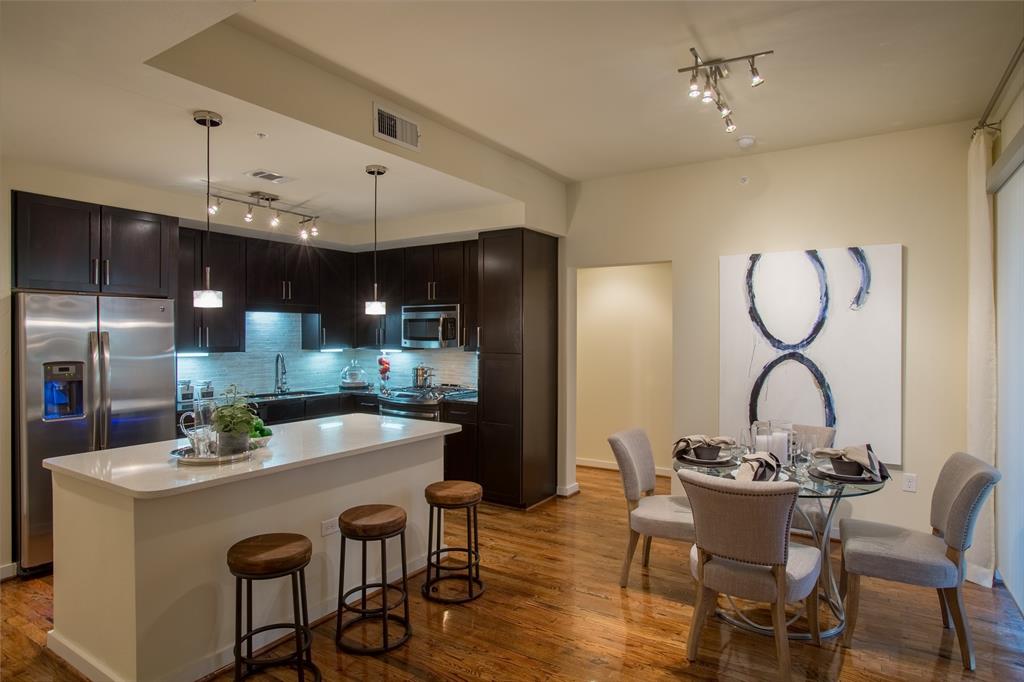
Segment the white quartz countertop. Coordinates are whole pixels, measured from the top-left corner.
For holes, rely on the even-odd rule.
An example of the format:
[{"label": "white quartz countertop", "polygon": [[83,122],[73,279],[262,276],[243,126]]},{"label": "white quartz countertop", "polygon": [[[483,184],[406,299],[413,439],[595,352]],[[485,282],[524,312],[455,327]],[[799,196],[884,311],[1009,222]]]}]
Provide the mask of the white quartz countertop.
[{"label": "white quartz countertop", "polygon": [[189,445],[186,438],[51,458],[43,460],[43,466],[56,474],[63,474],[112,489],[134,498],[153,498],[179,494],[315,464],[358,455],[459,432],[462,427],[456,424],[398,418],[356,413],[273,426],[273,438],[267,447],[254,451],[251,459],[231,464],[212,466],[179,465],[169,451]]}]

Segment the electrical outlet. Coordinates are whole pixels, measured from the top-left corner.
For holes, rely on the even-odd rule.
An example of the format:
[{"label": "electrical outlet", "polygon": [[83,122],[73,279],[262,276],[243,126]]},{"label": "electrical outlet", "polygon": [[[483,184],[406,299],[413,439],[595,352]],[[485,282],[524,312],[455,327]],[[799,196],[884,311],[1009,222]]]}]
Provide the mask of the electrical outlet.
[{"label": "electrical outlet", "polygon": [[902,491],[916,493],[917,491],[917,474],[909,473],[904,473],[902,480]]},{"label": "electrical outlet", "polygon": [[321,537],[325,537],[340,532],[337,516],[333,518],[321,521]]}]

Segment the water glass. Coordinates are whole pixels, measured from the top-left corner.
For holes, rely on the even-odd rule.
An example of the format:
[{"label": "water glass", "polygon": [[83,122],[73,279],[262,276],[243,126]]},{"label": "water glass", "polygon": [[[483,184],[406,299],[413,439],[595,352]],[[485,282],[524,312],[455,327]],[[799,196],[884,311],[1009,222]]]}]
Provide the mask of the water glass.
[{"label": "water glass", "polygon": [[[211,399],[198,399],[193,402],[193,410],[183,413],[179,419],[179,425],[182,431],[189,440],[193,449],[193,457],[216,457],[216,451],[210,444],[214,441],[213,424],[213,414],[216,408],[216,401]],[[191,419],[192,423],[191,428],[185,425],[186,419]]]}]

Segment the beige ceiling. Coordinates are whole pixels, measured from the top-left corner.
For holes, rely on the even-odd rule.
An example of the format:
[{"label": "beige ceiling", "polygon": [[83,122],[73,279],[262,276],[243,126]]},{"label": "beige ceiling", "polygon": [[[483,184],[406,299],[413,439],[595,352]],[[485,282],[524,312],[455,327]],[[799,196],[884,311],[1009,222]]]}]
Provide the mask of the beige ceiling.
[{"label": "beige ceiling", "polygon": [[[191,121],[193,109],[212,108],[224,116],[225,124],[212,132],[212,178],[215,188],[233,194],[262,189],[282,196],[282,205],[315,214],[340,225],[365,223],[372,214],[372,182],[363,170],[368,163],[384,163],[391,171],[381,181],[381,216],[392,219],[512,203],[509,197],[161,72],[143,64],[146,59],[233,13],[241,3],[186,3],[140,3],[2,3],[0,74],[0,132],[5,156],[169,190],[202,193],[205,157],[205,131]],[[257,168],[273,170],[296,179],[278,186],[244,175]]]},{"label": "beige ceiling", "polygon": [[[757,136],[759,150],[775,150],[978,117],[1024,30],[1024,3],[1018,2],[426,2],[258,3],[247,6],[228,21],[314,61],[389,90],[392,97],[485,138],[567,178],[581,179],[740,154],[734,139],[743,133]],[[709,59],[774,48],[776,54],[758,63],[767,84],[752,90],[742,68],[724,85],[740,130],[727,136],[716,113],[685,96],[687,81],[674,70],[692,62],[687,50],[693,45]]]}]

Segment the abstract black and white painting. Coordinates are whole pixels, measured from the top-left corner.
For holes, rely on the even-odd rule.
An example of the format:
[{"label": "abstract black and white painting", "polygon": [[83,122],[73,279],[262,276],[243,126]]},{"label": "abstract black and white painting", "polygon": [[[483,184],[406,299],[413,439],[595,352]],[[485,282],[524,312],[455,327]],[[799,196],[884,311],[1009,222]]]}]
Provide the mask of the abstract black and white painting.
[{"label": "abstract black and white painting", "polygon": [[836,446],[870,443],[883,462],[899,465],[902,460],[902,245],[876,245],[845,248],[724,256],[720,258],[720,434],[735,435],[753,421],[775,419],[795,423],[836,427]]}]

